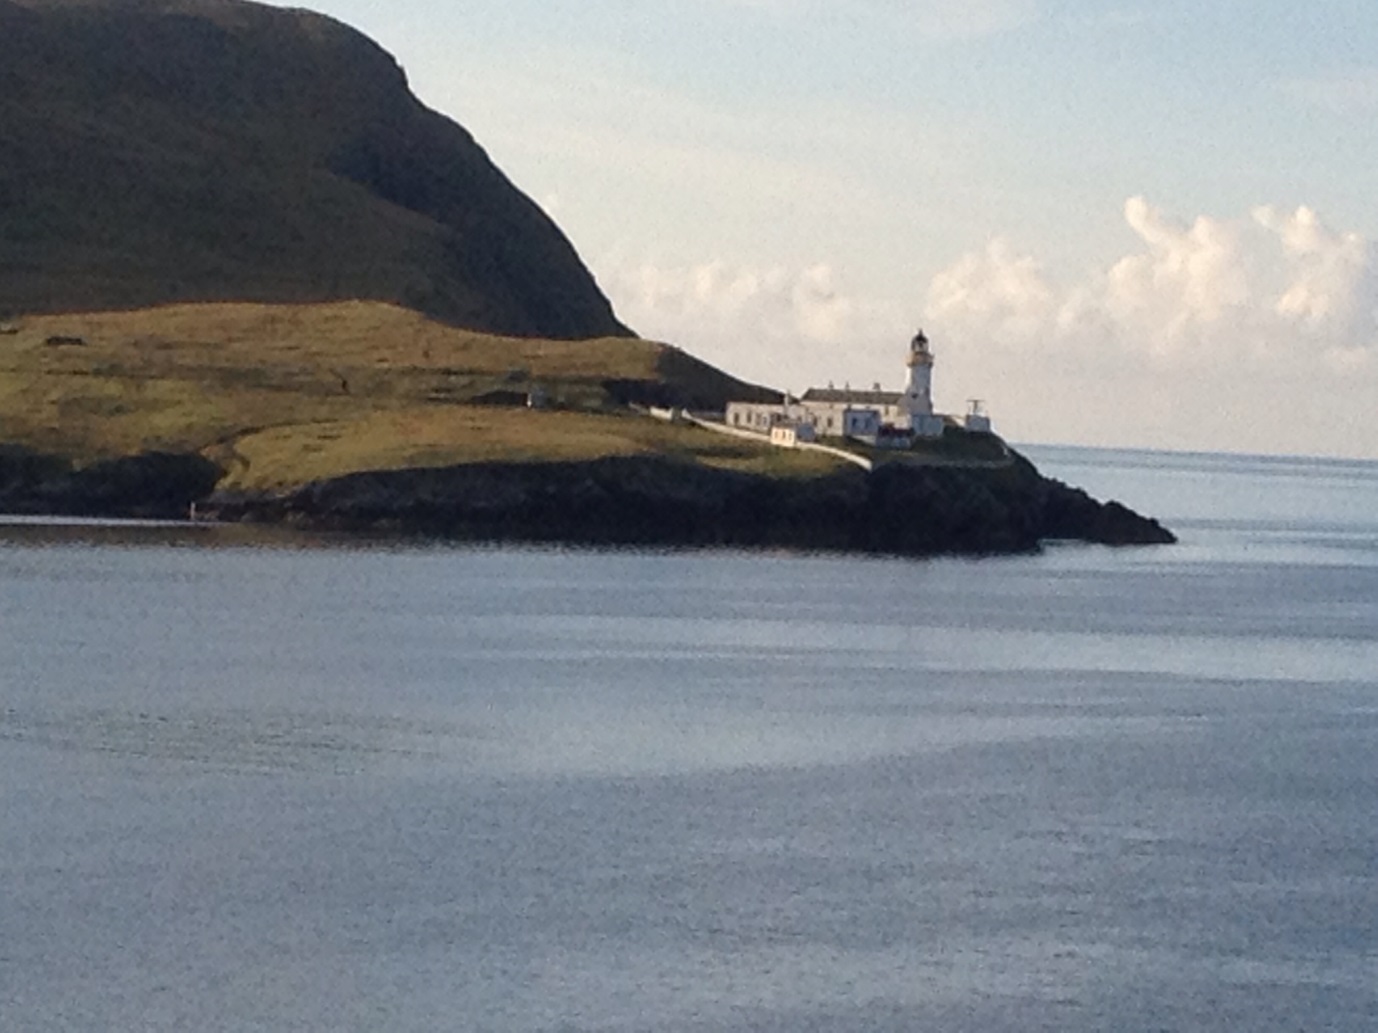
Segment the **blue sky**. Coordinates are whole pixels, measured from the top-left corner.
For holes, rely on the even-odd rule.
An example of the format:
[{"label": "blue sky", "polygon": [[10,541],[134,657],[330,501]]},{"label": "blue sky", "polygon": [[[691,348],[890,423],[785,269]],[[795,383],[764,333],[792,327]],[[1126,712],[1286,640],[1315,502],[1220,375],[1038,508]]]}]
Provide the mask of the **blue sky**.
[{"label": "blue sky", "polygon": [[1086,2],[1067,0],[584,0],[483,0],[454,6],[419,0],[320,0],[316,7],[364,30],[399,58],[421,99],[463,123],[515,182],[556,217],[627,321],[645,336],[673,341],[743,376],[797,389],[825,381],[900,384],[904,343],[918,324],[927,327],[939,357],[934,386],[940,407],[957,411],[970,396],[987,399],[1002,433],[1020,441],[1378,456],[1378,266],[1371,244],[1378,232],[1371,187],[1378,158],[1378,10],[1369,0]]}]

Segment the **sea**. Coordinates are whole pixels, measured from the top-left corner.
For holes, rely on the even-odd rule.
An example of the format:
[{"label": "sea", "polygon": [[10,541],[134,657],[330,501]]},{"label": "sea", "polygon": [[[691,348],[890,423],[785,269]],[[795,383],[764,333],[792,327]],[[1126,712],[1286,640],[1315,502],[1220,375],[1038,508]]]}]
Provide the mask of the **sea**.
[{"label": "sea", "polygon": [[22,1031],[1014,1031],[1370,1031],[1378,1029],[1378,462],[1028,447],[1044,472],[1159,517],[1181,536],[1178,546],[1118,549],[1054,542],[1036,556],[910,559],[774,552],[593,550],[348,539],[259,528],[0,520],[0,1029]]}]

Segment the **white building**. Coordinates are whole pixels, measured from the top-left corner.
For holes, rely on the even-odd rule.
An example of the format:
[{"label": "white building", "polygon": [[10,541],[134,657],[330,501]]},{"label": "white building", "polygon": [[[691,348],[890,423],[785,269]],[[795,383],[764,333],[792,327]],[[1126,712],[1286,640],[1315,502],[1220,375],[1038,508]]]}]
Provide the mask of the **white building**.
[{"label": "white building", "polygon": [[964,426],[968,431],[990,433],[992,429],[991,419],[984,406],[984,402],[979,399],[970,399],[969,408],[964,420]]},{"label": "white building", "polygon": [[797,402],[814,421],[821,436],[862,436],[876,434],[882,424],[894,425],[903,418],[902,393],[881,391],[878,385],[870,391],[861,390],[826,388],[809,388]]},{"label": "white building", "polygon": [[814,426],[811,422],[803,421],[781,421],[772,427],[770,433],[771,442],[778,446],[790,448],[794,447],[801,443],[813,443],[816,439],[816,434]]},{"label": "white building", "polygon": [[940,437],[947,421],[933,411],[932,374],[934,358],[925,334],[920,330],[911,342],[907,360],[908,374],[906,389],[902,392],[883,392],[878,384],[870,391],[828,388],[811,388],[796,400],[787,396],[782,404],[730,402],[725,413],[726,425],[771,436],[778,425],[811,425],[817,437],[849,437],[876,439],[884,428],[899,429],[920,437]]}]

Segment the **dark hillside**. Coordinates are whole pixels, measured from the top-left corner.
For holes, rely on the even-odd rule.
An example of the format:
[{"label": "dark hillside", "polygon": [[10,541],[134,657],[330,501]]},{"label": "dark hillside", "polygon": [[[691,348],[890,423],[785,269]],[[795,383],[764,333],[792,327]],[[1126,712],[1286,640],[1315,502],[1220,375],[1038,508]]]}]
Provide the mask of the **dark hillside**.
[{"label": "dark hillside", "polygon": [[357,297],[394,302],[463,327],[518,336],[578,338],[628,334],[558,228],[505,178],[463,128],[419,104],[394,60],[361,34],[324,16],[230,0],[0,0],[0,313],[130,308],[177,301],[309,302]]}]

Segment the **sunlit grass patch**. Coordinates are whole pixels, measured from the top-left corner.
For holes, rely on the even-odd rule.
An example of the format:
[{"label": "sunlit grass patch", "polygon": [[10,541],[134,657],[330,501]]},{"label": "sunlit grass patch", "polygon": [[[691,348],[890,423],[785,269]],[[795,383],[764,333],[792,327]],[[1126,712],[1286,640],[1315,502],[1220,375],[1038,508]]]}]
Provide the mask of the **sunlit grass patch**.
[{"label": "sunlit grass patch", "polygon": [[[208,304],[171,306],[130,312],[46,316],[20,319],[18,332],[0,337],[0,439],[69,455],[79,462],[155,449],[202,452],[228,471],[224,487],[275,490],[356,471],[480,462],[572,461],[651,453],[769,476],[813,476],[836,468],[836,461],[635,415],[608,396],[605,381],[661,381],[670,366],[680,375],[712,378],[723,375],[663,345],[627,338],[561,341],[497,337],[449,327],[399,307],[375,302],[344,302],[316,305]],[[523,405],[531,390],[551,401],[550,410]],[[505,404],[476,405],[486,398]]]}]

